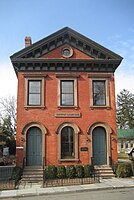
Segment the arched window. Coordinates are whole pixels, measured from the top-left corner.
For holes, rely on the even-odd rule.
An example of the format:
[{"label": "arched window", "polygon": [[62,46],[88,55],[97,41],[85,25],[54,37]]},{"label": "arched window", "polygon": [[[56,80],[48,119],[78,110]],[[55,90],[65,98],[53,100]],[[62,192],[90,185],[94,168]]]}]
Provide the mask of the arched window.
[{"label": "arched window", "polygon": [[58,151],[58,159],[60,162],[73,161],[77,161],[78,163],[79,157],[79,153],[78,155],[79,147],[78,142],[80,130],[78,126],[75,124],[71,122],[65,122],[61,124],[60,124],[56,131],[56,132],[58,136],[58,142],[59,146]]},{"label": "arched window", "polygon": [[61,132],[61,159],[68,159],[75,158],[75,151],[74,136],[74,131],[72,127],[67,126],[63,128]]}]

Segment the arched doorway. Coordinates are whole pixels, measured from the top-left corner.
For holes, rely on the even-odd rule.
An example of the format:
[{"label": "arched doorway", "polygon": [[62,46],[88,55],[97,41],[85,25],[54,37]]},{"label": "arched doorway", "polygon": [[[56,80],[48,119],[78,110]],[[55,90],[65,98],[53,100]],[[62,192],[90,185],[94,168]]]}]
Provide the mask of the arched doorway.
[{"label": "arched doorway", "polygon": [[36,127],[32,127],[28,129],[26,137],[26,165],[29,166],[38,166],[42,165],[42,133],[40,128]]},{"label": "arched doorway", "polygon": [[92,149],[93,153],[93,164],[96,165],[105,165],[107,163],[107,159],[106,144],[106,132],[104,128],[102,127],[98,127],[94,128],[92,135],[92,141],[93,141],[92,145],[93,151]]}]

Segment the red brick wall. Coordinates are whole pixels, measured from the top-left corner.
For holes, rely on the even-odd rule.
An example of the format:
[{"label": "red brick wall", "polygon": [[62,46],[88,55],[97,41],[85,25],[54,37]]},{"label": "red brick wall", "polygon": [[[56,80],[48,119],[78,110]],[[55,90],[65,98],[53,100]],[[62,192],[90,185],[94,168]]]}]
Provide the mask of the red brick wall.
[{"label": "red brick wall", "polygon": [[[78,103],[79,107],[77,111],[81,113],[82,117],[80,118],[56,118],[54,114],[60,110],[58,110],[57,103],[58,100],[57,95],[58,81],[56,78],[54,73],[48,73],[48,77],[45,82],[45,104],[46,108],[42,110],[43,109],[35,109],[29,108],[28,110],[24,109],[24,80],[23,73],[19,73],[18,79],[19,81],[18,99],[17,120],[17,145],[21,146],[24,141],[21,141],[22,135],[22,131],[25,125],[32,121],[41,123],[47,128],[49,132],[46,138],[46,155],[47,163],[52,164],[57,164],[57,159],[58,144],[56,130],[61,123],[66,122],[73,122],[77,124],[81,131],[79,138],[79,147],[86,146],[90,149],[90,143],[86,141],[87,137],[87,131],[89,126],[98,121],[102,121],[108,124],[113,130],[113,134],[116,140],[116,132],[115,109],[114,85],[114,79],[110,83],[110,96],[111,96],[110,100],[111,108],[109,109],[103,108],[99,108],[91,109],[89,100],[91,94],[89,89],[90,85],[89,80],[86,73],[82,73],[80,78],[78,80]],[[80,152],[80,159],[82,163],[88,163],[90,155],[90,150],[89,152]],[[116,142],[114,139],[112,142],[112,149],[113,153],[112,157],[116,163],[117,159],[116,146]],[[17,162],[21,162],[21,158],[23,155],[22,150],[17,150]],[[67,111],[65,112],[71,111],[75,112],[75,109],[69,109],[61,108],[60,112],[61,111]]]},{"label": "red brick wall", "polygon": [[[59,164],[58,159],[58,137],[56,131],[59,125],[64,122],[72,122],[77,124],[81,131],[79,135],[79,157],[80,161],[79,163],[83,164],[87,164],[91,161],[90,157],[91,147],[91,141],[87,141],[87,132],[89,127],[96,122],[104,122],[108,124],[112,129],[111,141],[112,153],[112,158],[114,163],[118,162],[117,161],[117,145],[116,124],[115,101],[114,75],[110,80],[110,105],[111,105],[110,109],[104,108],[98,108],[90,109],[90,97],[91,93],[90,88],[90,82],[87,73],[79,73],[81,78],[78,78],[78,111],[73,108],[61,108],[60,112],[64,111],[67,112],[71,111],[74,112],[76,111],[81,113],[81,118],[56,118],[55,113],[59,111],[58,106],[58,96],[57,98],[58,90],[58,81],[56,77],[54,72],[50,72],[48,73],[42,72],[42,74],[49,74],[45,80],[45,109],[34,108],[24,109],[24,102],[25,86],[23,72],[18,72],[18,86],[17,119],[17,134],[16,138],[17,142],[17,146],[23,146],[25,150],[26,143],[25,139],[21,139],[25,137],[22,133],[23,129],[28,123],[32,122],[39,122],[45,126],[49,133],[46,136],[46,164],[55,164],[55,165]],[[24,155],[25,157],[25,152],[23,150],[17,149],[17,165],[21,165]],[[59,56],[59,52],[61,52],[61,46],[57,49],[43,57],[52,58]],[[73,54],[74,58],[89,58],[89,56],[85,55],[77,50],[75,49]],[[80,147],[88,147],[88,151],[84,152],[80,151]],[[61,164],[70,164],[65,162]],[[71,164],[76,164],[76,163],[71,162]]]}]

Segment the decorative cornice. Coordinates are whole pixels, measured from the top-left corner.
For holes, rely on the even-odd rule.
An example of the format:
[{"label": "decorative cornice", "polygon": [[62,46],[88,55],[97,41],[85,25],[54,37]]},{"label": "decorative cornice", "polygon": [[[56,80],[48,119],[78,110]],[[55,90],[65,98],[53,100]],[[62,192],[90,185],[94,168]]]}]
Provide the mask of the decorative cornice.
[{"label": "decorative cornice", "polygon": [[52,71],[57,72],[114,72],[120,63],[122,61],[118,60],[116,60],[110,59],[112,60],[107,60],[97,59],[99,60],[91,59],[76,59],[53,59],[13,59],[13,63],[16,74],[20,71],[23,72],[31,72],[35,71],[42,72],[40,71],[48,72]]},{"label": "decorative cornice", "polygon": [[[90,39],[71,29],[67,27],[64,28],[39,41],[35,43],[28,47],[27,47],[16,53],[10,57],[16,73],[19,71],[32,71],[30,70],[37,71],[48,71],[62,71],[60,70],[67,71],[78,71],[100,71],[113,71],[113,73],[120,63],[122,59],[122,57],[108,49],[102,46]],[[68,58],[62,59],[48,59],[40,58],[44,55],[50,52],[59,47],[65,45],[63,44],[67,44],[71,47],[73,47],[77,49],[87,55],[93,58],[94,59],[86,60],[78,59],[76,60]]]}]

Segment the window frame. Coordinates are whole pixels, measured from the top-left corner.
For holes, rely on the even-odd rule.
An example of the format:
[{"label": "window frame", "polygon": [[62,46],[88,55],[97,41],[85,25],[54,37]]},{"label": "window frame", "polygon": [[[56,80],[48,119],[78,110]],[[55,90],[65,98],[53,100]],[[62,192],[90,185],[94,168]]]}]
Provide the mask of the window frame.
[{"label": "window frame", "polygon": [[[108,108],[109,110],[110,106],[110,79],[112,75],[113,74],[98,74],[94,73],[92,74],[88,74],[88,76],[90,80],[90,107],[93,108]],[[105,81],[105,105],[94,105],[93,98],[93,82],[95,81]]]},{"label": "window frame", "polygon": [[[74,159],[75,157],[75,142],[74,133],[74,129],[73,128],[69,126],[65,126],[61,131],[61,156],[60,154],[61,159]],[[68,128],[70,128],[71,132],[69,131],[67,131],[68,136],[68,140],[67,141],[63,141],[63,136],[62,135],[63,133],[66,134],[62,131],[65,131],[63,130]],[[67,145],[69,150],[68,153],[74,153],[73,154],[72,156],[70,155],[65,155],[65,153],[67,153],[66,151],[63,151],[62,147],[66,145],[66,147]],[[73,143],[73,151],[71,152],[71,146]],[[71,141],[71,134],[74,134],[72,135],[73,137],[73,141]]]},{"label": "window frame", "polygon": [[[63,106],[74,106],[74,80],[61,80],[60,83],[60,105]],[[66,92],[62,90],[63,84],[62,86],[63,81],[64,83],[67,82],[65,83],[69,82],[72,83],[72,88],[73,92],[72,93],[70,92]],[[63,101],[63,95],[71,95],[72,96],[71,101],[72,101],[72,105],[70,104],[64,104]]]},{"label": "window frame", "polygon": [[[93,106],[106,106],[106,81],[104,80],[92,80],[92,92],[93,102]],[[103,90],[104,89],[103,93],[104,97],[103,101],[104,99],[104,105],[103,103],[101,104],[102,103],[98,104],[100,103],[95,103],[95,93],[96,95],[95,90],[95,83],[99,83],[97,82],[103,83],[103,88],[104,86]],[[100,100],[99,98],[97,101]]]},{"label": "window frame", "polygon": [[[67,161],[74,162],[78,162],[79,160],[79,135],[80,131],[79,127],[75,124],[70,122],[66,123],[68,122],[66,122],[62,123],[57,129],[56,132],[58,136],[58,161],[61,162],[67,162],[65,161],[69,162]],[[61,153],[61,135],[63,128],[65,128],[66,127],[71,127],[74,131],[74,158],[62,158]]]},{"label": "window frame", "polygon": [[[44,98],[45,90],[44,92],[45,88],[45,77],[48,75],[39,75],[35,74],[37,75],[24,75],[25,81],[25,95],[24,93],[25,97],[24,104],[25,109],[32,108],[45,108]],[[41,82],[40,97],[40,105],[30,105],[28,104],[29,98],[29,81],[39,81]]]},{"label": "window frame", "polygon": [[[30,106],[41,106],[42,98],[42,90],[41,92],[42,88],[42,81],[40,80],[28,80],[28,92],[27,96],[28,94],[27,101],[27,105]],[[38,92],[34,92],[30,91],[30,83],[34,83],[32,82],[36,83],[35,82],[41,83],[39,85],[39,91]],[[34,103],[36,104],[30,103],[30,96],[33,96],[31,95],[36,95],[40,97],[39,99],[39,103]]]},{"label": "window frame", "polygon": [[[56,78],[58,78],[58,108],[78,108],[78,93],[77,95],[78,91],[78,82],[77,78],[80,76],[76,74],[77,75],[73,74],[64,74],[66,75],[62,74],[56,74]],[[73,91],[74,91],[73,99],[74,103],[73,105],[61,105],[61,81],[73,81],[74,85]]]}]

